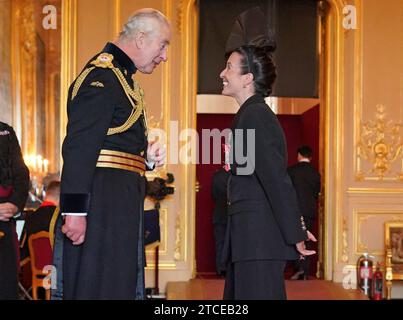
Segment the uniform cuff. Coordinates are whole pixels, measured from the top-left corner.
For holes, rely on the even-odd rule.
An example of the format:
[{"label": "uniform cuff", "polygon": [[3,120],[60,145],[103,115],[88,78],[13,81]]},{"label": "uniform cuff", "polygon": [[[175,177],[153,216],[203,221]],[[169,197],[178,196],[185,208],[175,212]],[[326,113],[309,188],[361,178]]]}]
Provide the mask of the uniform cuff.
[{"label": "uniform cuff", "polygon": [[64,213],[63,211],[62,216],[83,216],[83,217],[87,216],[87,215],[86,211],[85,213]]},{"label": "uniform cuff", "polygon": [[87,215],[85,214],[89,211],[90,201],[90,195],[89,193],[87,194],[61,194],[60,199],[60,211],[65,215]]}]

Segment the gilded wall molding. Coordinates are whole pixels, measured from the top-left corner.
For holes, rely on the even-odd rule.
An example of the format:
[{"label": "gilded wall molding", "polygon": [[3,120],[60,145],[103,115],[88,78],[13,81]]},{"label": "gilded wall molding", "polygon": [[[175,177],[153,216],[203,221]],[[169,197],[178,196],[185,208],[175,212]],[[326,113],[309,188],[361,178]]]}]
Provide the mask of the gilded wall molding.
[{"label": "gilded wall molding", "polygon": [[[403,221],[403,211],[393,210],[376,210],[354,209],[352,215],[353,213],[353,227],[354,231],[353,242],[353,252],[354,258],[359,256],[366,252],[383,259],[385,253],[384,246],[378,250],[376,249],[371,249],[369,245],[362,238],[363,231],[364,229],[363,224],[368,223],[371,218],[381,218],[382,222],[391,221]],[[373,225],[380,226],[379,229],[380,235],[375,233],[377,231],[372,229],[370,231],[372,237],[377,236],[381,237],[384,242],[384,226],[379,224],[378,222],[374,222]]]},{"label": "gilded wall molding", "polygon": [[364,194],[362,195],[371,194],[385,195],[387,194],[394,195],[399,194],[403,194],[403,189],[398,189],[380,188],[349,188],[347,191],[347,193],[352,194]]},{"label": "gilded wall molding", "polygon": [[[180,118],[181,128],[196,128],[196,105],[197,83],[197,56],[198,22],[198,10],[196,0],[182,0],[183,16],[183,28],[181,36],[181,51],[180,92],[180,106],[181,104]],[[177,234],[177,240],[183,236],[183,244],[175,254],[179,253],[184,261],[189,261],[192,274],[195,273],[195,210],[196,195],[193,187],[196,182],[196,165],[189,163],[181,165],[185,183],[188,188],[187,196],[180,198],[180,204],[181,210],[178,214],[180,220],[182,216],[184,220],[177,223],[185,230],[185,235]]]},{"label": "gilded wall molding", "polygon": [[[67,117],[67,112],[66,107],[67,103],[68,89],[70,85],[76,77],[77,73],[77,0],[62,0],[62,34],[61,57],[61,70],[60,93],[60,144],[61,146],[66,133]],[[60,161],[62,162],[62,157],[60,157]],[[60,163],[60,168],[63,166]]]},{"label": "gilded wall molding", "polygon": [[341,261],[345,263],[348,262],[349,251],[348,244],[348,225],[346,217],[343,217],[342,238],[342,252]]},{"label": "gilded wall molding", "polygon": [[355,254],[358,252],[362,253],[367,252],[368,252],[368,246],[365,244],[364,243],[361,237],[362,225],[363,223],[367,222],[367,221],[370,216],[371,215],[365,214],[358,214],[357,217],[357,225],[356,223],[357,229],[355,229],[356,240],[354,241],[356,250],[355,249]]},{"label": "gilded wall molding", "polygon": [[181,222],[181,213],[179,212],[176,217],[175,222],[175,242],[174,257],[175,261],[179,261],[182,260],[182,255],[181,251],[182,244],[181,246],[182,241]]},{"label": "gilded wall molding", "polygon": [[343,173],[344,145],[343,125],[344,83],[344,33],[342,25],[343,9],[346,3],[340,0],[328,0],[323,2],[323,10],[324,14],[321,37],[324,44],[321,54],[321,77],[320,92],[323,126],[324,137],[321,143],[324,163],[323,174],[324,184],[323,188],[324,216],[324,240],[323,259],[324,278],[332,281],[333,270],[343,252],[343,241],[337,236],[343,234]]},{"label": "gilded wall molding", "polygon": [[[361,124],[360,129],[360,139],[357,145],[357,167],[356,180],[361,181],[381,181],[385,180],[390,181],[403,181],[403,129],[403,124],[394,122],[387,119],[384,105],[377,105],[377,111],[374,120],[370,120]],[[394,171],[392,165],[400,159],[399,167],[398,171]],[[369,165],[369,169],[363,162]]]},{"label": "gilded wall molding", "polygon": [[176,15],[177,17],[176,26],[178,35],[181,36],[183,27],[183,21],[184,9],[183,0],[178,0]]},{"label": "gilded wall molding", "polygon": [[122,26],[121,15],[121,0],[114,0],[113,10],[114,18],[113,16],[114,28],[114,36],[118,35],[121,30]]}]

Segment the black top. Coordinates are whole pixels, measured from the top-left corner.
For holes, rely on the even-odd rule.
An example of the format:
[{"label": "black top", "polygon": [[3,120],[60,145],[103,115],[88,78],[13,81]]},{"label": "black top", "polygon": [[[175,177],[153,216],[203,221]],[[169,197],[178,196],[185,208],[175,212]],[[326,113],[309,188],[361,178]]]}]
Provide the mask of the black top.
[{"label": "black top", "polygon": [[29,171],[24,162],[18,140],[12,127],[0,121],[0,187],[12,187],[13,190],[11,196],[4,198],[0,198],[0,202],[10,202],[17,206],[20,211],[22,211],[25,205],[28,194],[29,186]]}]

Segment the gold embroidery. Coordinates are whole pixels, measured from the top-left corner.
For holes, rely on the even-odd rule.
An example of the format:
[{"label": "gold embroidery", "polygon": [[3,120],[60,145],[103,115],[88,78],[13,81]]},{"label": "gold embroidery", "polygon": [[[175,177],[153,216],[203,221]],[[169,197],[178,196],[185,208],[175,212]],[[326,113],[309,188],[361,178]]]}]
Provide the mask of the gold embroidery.
[{"label": "gold embroidery", "polygon": [[110,128],[108,131],[107,135],[111,135],[124,132],[128,130],[139,118],[144,112],[143,92],[139,85],[134,80],[134,89],[132,89],[123,74],[120,69],[114,67],[113,71],[116,75],[123,89],[133,108],[131,113],[129,117],[124,124],[118,127]]},{"label": "gold embroidery", "polygon": [[[84,70],[77,79],[73,87],[71,101],[76,96],[83,82],[90,72],[97,67],[110,69],[114,72],[122,87],[129,101],[132,106],[132,110],[130,115],[123,125],[119,126],[120,127],[109,128],[107,135],[111,135],[121,133],[128,130],[132,126],[133,126],[142,114],[146,133],[147,131],[147,122],[145,110],[144,93],[138,83],[134,81],[134,88],[131,87],[120,69],[115,67],[112,62],[114,58],[110,53],[101,53],[91,64],[95,67],[90,67]],[[103,83],[97,81],[91,83],[91,86],[104,87]]]},{"label": "gold embroidery", "polygon": [[104,85],[104,84],[98,81],[94,81],[96,82],[93,82],[89,85],[96,87],[102,87],[103,89]]},{"label": "gold embroidery", "polygon": [[104,68],[114,68],[114,66],[112,62],[114,58],[112,54],[106,53],[102,53],[95,59],[97,60],[92,61],[91,64],[97,67]]},{"label": "gold embroidery", "polygon": [[95,67],[92,67],[85,69],[79,76],[75,82],[72,92],[71,100],[73,100],[77,94],[79,90],[79,89],[87,76]]}]

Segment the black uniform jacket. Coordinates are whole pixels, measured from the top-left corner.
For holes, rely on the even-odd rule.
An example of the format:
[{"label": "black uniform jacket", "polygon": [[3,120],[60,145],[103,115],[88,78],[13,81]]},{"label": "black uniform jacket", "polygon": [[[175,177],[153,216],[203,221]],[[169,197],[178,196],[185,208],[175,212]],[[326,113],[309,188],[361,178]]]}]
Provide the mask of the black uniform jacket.
[{"label": "black uniform jacket", "polygon": [[[110,68],[97,68],[89,73],[80,87],[77,95],[72,100],[72,93],[75,83],[71,85],[68,97],[68,118],[67,135],[64,141],[62,151],[64,162],[61,187],[61,213],[88,213],[90,203],[90,193],[97,161],[101,149],[113,150],[146,157],[147,143],[143,114],[137,122],[122,134],[107,135],[108,129],[122,126],[130,115],[132,108],[126,95],[122,94],[123,90],[116,76]],[[112,43],[108,43],[102,52],[113,54],[113,65],[121,70],[130,86],[133,87],[133,75],[136,71],[136,67],[127,55]],[[94,67],[89,63],[95,60],[99,55],[98,53],[84,68]]]},{"label": "black uniform jacket", "polygon": [[305,162],[299,162],[293,166],[288,169],[289,174],[296,191],[298,199],[299,207],[301,214],[305,217],[315,218],[317,210],[317,201],[321,186],[321,177],[318,171],[313,167],[311,163]]},{"label": "black uniform jacket", "polygon": [[[287,154],[284,134],[276,116],[267,105],[263,97],[259,95],[254,95],[243,104],[234,119],[232,130],[233,134],[232,147],[232,162],[228,188],[230,226],[231,262],[250,260],[270,259],[277,260],[295,259],[300,257],[295,248],[296,243],[307,239],[307,235],[298,207],[295,191],[287,172]],[[247,132],[248,128],[252,134],[248,141]],[[247,161],[238,155],[247,155]]]}]

